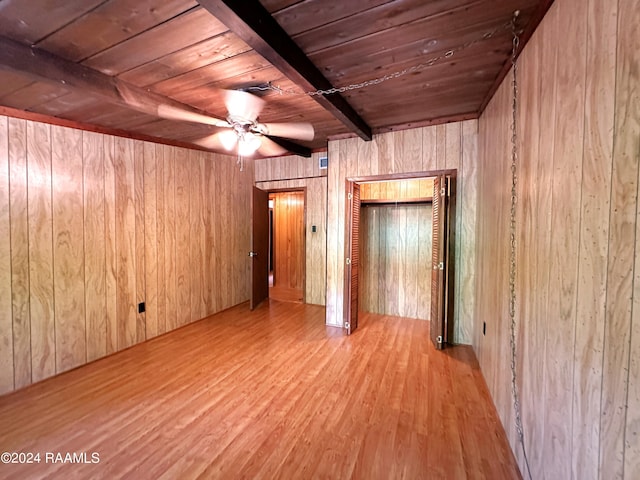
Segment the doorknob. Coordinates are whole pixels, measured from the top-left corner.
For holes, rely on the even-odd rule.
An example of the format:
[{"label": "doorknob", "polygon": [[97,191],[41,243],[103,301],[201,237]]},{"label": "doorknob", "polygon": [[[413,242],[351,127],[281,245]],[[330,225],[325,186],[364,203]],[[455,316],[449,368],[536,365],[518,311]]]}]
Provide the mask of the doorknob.
[{"label": "doorknob", "polygon": [[249,252],[248,256],[250,257],[254,257],[258,256],[258,253],[256,252]]}]

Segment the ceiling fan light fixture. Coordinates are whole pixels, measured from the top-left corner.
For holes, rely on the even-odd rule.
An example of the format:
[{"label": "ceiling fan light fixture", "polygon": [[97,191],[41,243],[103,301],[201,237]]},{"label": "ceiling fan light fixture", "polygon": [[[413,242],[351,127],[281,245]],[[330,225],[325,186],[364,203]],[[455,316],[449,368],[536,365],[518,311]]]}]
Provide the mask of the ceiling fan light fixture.
[{"label": "ceiling fan light fixture", "polygon": [[240,156],[250,156],[254,154],[260,146],[261,142],[260,138],[256,135],[250,132],[246,132],[239,138],[238,147],[238,152]]},{"label": "ceiling fan light fixture", "polygon": [[225,130],[219,134],[220,141],[223,147],[228,151],[233,150],[237,143],[238,137],[235,131],[231,130]]}]

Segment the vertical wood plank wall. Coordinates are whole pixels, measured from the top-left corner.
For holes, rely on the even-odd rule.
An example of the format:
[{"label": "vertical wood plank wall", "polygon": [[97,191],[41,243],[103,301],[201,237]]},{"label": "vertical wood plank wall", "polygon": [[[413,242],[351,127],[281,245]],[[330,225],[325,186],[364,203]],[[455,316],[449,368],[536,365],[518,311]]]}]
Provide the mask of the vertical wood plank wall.
[{"label": "vertical wood plank wall", "polygon": [[359,307],[361,311],[429,320],[431,295],[429,277],[425,272],[431,272],[432,234],[432,204],[383,204],[377,203],[365,204],[369,200],[381,200],[399,202],[404,200],[431,199],[433,194],[433,178],[400,180],[364,183],[360,184],[360,196],[362,204],[360,231],[360,260]]},{"label": "vertical wood plank wall", "polygon": [[[431,242],[432,208],[430,204],[377,204],[363,205],[361,212],[360,237],[360,257],[359,307],[361,311],[429,320],[431,293],[428,273],[431,273]],[[362,184],[363,187],[378,184]]]},{"label": "vertical wood plank wall", "polygon": [[[305,271],[306,275],[305,290],[305,301],[312,304],[325,305],[326,285],[326,223],[327,201],[327,170],[318,168],[319,156],[326,156],[326,153],[314,153],[311,158],[304,158],[296,156],[290,156],[256,160],[254,166],[256,187],[266,190],[298,188],[307,187],[306,206],[306,238]],[[312,225],[316,225],[316,233],[312,232]]]},{"label": "vertical wood plank wall", "polygon": [[360,187],[361,193],[361,199],[364,203],[367,200],[383,200],[396,201],[422,199],[431,199],[433,194],[433,178],[423,178],[421,179],[412,179],[389,181],[362,183]]},{"label": "vertical wood plank wall", "polygon": [[[0,385],[3,392],[12,390],[14,386],[13,337],[11,258],[11,245],[9,239],[11,235],[10,212],[10,166],[8,154],[8,148],[9,138],[7,134],[9,121],[7,117],[0,116],[0,151],[5,153],[0,155],[0,240],[0,289]],[[42,215],[51,215],[49,206],[49,213],[44,210]],[[48,174],[43,169],[43,179]],[[51,255],[49,255],[49,262],[52,262]],[[50,309],[48,314],[52,316]]]},{"label": "vertical wood plank wall", "polygon": [[[526,446],[533,478],[566,478],[583,479],[638,478],[640,474],[640,254],[640,223],[638,214],[640,143],[640,38],[636,30],[640,20],[640,0],[556,0],[519,59],[520,109],[518,117],[519,161],[517,220],[517,369]],[[516,440],[511,393],[508,304],[511,82],[512,76],[507,77],[479,121],[479,184],[477,238],[477,286],[474,346],[496,407],[524,473],[523,454]],[[487,323],[486,335],[482,335],[482,321]]]},{"label": "vertical wood plank wall", "polygon": [[454,169],[458,169],[458,181],[456,227],[456,271],[458,280],[456,290],[454,343],[471,343],[475,297],[475,250],[474,245],[475,223],[475,206],[477,191],[477,120],[460,122],[376,135],[370,143],[355,138],[329,141],[327,250],[327,324],[341,326],[343,322],[345,214],[345,180],[351,177]]},{"label": "vertical wood plank wall", "polygon": [[[9,392],[122,349],[247,300],[248,296],[249,194],[253,179],[253,162],[248,162],[247,171],[240,172],[233,158],[0,116],[0,394]],[[137,303],[146,302],[146,313],[138,314]]]}]

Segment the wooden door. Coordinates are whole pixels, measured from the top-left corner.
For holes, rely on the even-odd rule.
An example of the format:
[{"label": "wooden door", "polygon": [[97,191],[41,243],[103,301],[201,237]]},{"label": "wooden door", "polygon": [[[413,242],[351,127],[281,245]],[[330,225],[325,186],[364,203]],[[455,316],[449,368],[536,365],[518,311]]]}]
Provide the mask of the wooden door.
[{"label": "wooden door", "polygon": [[272,193],[273,203],[273,237],[274,241],[273,250],[274,257],[273,266],[273,285],[270,292],[270,297],[278,300],[304,302],[305,267],[305,191],[290,191],[285,192]]},{"label": "wooden door", "polygon": [[250,300],[250,306],[251,310],[255,309],[269,294],[268,264],[269,246],[269,193],[253,186],[253,193],[251,213],[252,228],[251,237],[252,251],[248,254],[251,258],[251,274],[252,284]]},{"label": "wooden door", "polygon": [[445,263],[443,283],[443,314],[444,327],[443,325],[444,339],[443,344],[449,343],[453,336],[454,295],[455,291],[455,235],[456,181],[456,177],[452,175],[450,176],[442,177],[446,179],[446,195],[443,201],[444,209],[444,214],[446,217],[446,227],[444,235],[445,240],[444,249]]},{"label": "wooden door", "polygon": [[446,267],[446,257],[445,253],[447,241],[446,235],[447,229],[446,199],[447,185],[446,177],[439,176],[434,179],[432,207],[432,263],[430,331],[431,339],[437,349],[443,348],[445,336],[445,322],[444,317],[445,293],[444,275]]},{"label": "wooden door", "polygon": [[347,193],[346,200],[347,216],[345,246],[346,244],[345,285],[344,327],[349,335],[358,327],[358,298],[359,252],[360,208],[361,210],[360,193],[360,185],[353,182],[347,181]]}]

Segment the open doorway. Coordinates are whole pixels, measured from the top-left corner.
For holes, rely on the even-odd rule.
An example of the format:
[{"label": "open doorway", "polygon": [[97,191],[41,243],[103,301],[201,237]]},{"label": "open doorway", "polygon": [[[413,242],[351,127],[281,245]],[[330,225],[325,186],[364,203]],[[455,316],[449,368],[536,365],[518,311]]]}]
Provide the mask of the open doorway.
[{"label": "open doorway", "polygon": [[269,198],[269,297],[280,301],[297,302],[304,303],[305,281],[305,220],[306,190],[269,191]]}]

